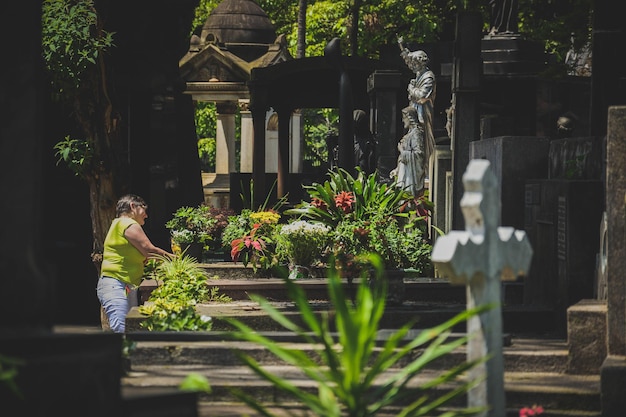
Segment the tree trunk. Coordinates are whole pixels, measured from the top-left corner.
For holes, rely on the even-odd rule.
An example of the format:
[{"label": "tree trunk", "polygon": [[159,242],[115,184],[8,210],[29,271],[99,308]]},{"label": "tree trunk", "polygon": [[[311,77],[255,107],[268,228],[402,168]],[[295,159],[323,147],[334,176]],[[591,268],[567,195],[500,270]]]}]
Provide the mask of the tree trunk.
[{"label": "tree trunk", "polygon": [[350,55],[353,56],[358,56],[358,29],[359,17],[362,0],[353,0],[353,3],[350,12],[349,26],[348,29],[349,33]]},{"label": "tree trunk", "polygon": [[103,248],[104,240],[112,221],[115,216],[116,196],[112,173],[102,170],[99,174],[88,179],[90,194],[90,213],[92,225],[93,245],[92,255],[92,260],[99,274],[102,260]]},{"label": "tree trunk", "polygon": [[307,0],[299,0],[298,12],[297,25],[297,41],[296,58],[305,58],[306,42],[306,20]]}]

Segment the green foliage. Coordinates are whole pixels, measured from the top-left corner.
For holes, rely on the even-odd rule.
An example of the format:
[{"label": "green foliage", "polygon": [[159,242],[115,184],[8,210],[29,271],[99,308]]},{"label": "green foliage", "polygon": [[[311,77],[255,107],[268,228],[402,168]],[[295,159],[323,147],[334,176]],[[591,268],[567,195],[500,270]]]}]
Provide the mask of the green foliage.
[{"label": "green foliage", "polygon": [[215,102],[200,102],[196,104],[195,121],[196,131],[198,138],[216,138],[216,122],[217,108]]},{"label": "green foliage", "polygon": [[297,220],[280,226],[276,238],[276,253],[279,260],[288,261],[292,266],[297,265],[307,267],[314,266],[314,263],[320,261],[323,254],[323,250],[329,243],[331,236],[331,229],[324,224],[311,222],[303,220]]},{"label": "green foliage", "polygon": [[139,312],[147,317],[140,325],[150,331],[206,331],[212,329],[212,321],[210,317],[199,315],[196,310],[196,303],[204,301],[232,301],[227,296],[218,296],[215,287],[209,289],[207,274],[195,259],[183,255],[172,259],[166,258],[161,258],[157,261],[151,261],[148,276],[161,283],[151,294],[147,302],[138,308]]},{"label": "green foliage", "polygon": [[176,210],[170,220],[166,222],[165,227],[170,230],[172,241],[179,245],[183,244],[198,243],[203,244],[205,248],[213,250],[221,250],[222,233],[227,224],[229,216],[234,214],[234,210],[213,207],[205,204],[202,204],[196,207],[183,206]]},{"label": "green foliage", "polygon": [[322,184],[316,183],[304,186],[310,197],[310,201],[301,203],[292,209],[285,210],[285,214],[331,226],[332,239],[329,247],[322,249],[327,255],[333,255],[346,279],[359,275],[365,266],[363,256],[374,252],[381,256],[386,267],[390,269],[411,269],[423,276],[431,272],[432,266],[430,259],[431,245],[428,240],[427,221],[428,212],[432,210],[432,203],[425,198],[420,199],[417,206],[411,196],[394,184],[379,183],[377,173],[366,175],[360,169],[354,177],[344,169],[339,168],[328,172],[329,179]]},{"label": "green foliage", "polygon": [[205,301],[207,297],[208,289],[207,281],[208,277],[205,271],[195,259],[184,255],[168,259],[164,258],[160,260],[153,274],[154,279],[163,283],[151,293],[151,297],[172,300],[191,301]]},{"label": "green foliage", "polygon": [[311,198],[311,202],[302,202],[292,209],[286,210],[285,214],[292,215],[324,223],[332,227],[336,226],[345,219],[359,219],[366,220],[375,214],[392,215],[399,213],[402,207],[410,197],[406,192],[391,184],[379,183],[377,173],[368,175],[358,169],[356,178],[343,168],[328,171],[328,179],[323,184],[317,183],[303,186]]},{"label": "green foliage", "polygon": [[62,160],[74,174],[78,176],[83,176],[88,168],[93,156],[93,151],[88,141],[81,139],[72,139],[68,134],[63,140],[55,144],[53,148],[58,159],[57,162],[57,166]]},{"label": "green foliage", "polygon": [[183,391],[200,392],[211,393],[212,389],[207,379],[204,375],[196,373],[189,373],[181,383],[178,388]]},{"label": "green foliage", "polygon": [[24,361],[20,359],[0,354],[0,384],[4,384],[15,395],[20,398],[23,398],[23,395],[16,383],[15,380],[19,372],[18,368],[24,365]]},{"label": "green foliage", "polygon": [[201,205],[196,207],[183,206],[176,210],[170,220],[166,222],[165,227],[170,230],[171,236],[173,241],[178,244],[189,243],[204,243],[211,240],[210,229],[217,220],[209,217],[209,207],[205,205]]},{"label": "green foliage", "polygon": [[198,152],[200,160],[201,166],[201,170],[204,172],[215,172],[216,164],[216,142],[215,138],[202,138],[198,140]]},{"label": "green foliage", "polygon": [[244,236],[240,235],[231,242],[231,257],[234,262],[240,261],[246,266],[250,265],[256,273],[259,270],[269,271],[278,264],[275,255],[275,246],[278,223],[281,216],[274,210],[253,211],[246,212],[248,219],[234,220],[237,225],[246,224],[251,225],[251,229],[245,229]]},{"label": "green foliage", "polygon": [[339,122],[338,109],[321,108],[323,109],[302,109],[303,121],[303,134],[305,146],[303,152],[303,159],[310,162],[313,166],[327,165],[328,159],[328,152],[326,140],[329,135],[336,135]]},{"label": "green foliage", "polygon": [[432,272],[432,264],[429,257],[433,247],[426,238],[420,220],[406,221],[400,217],[377,214],[366,220],[358,219],[341,221],[333,233],[334,238],[331,249],[332,253],[339,257],[343,254],[350,254],[358,272],[364,265],[368,254],[374,253],[380,256],[387,269],[410,269],[421,276],[425,276]]},{"label": "green foliage", "polygon": [[[372,289],[364,279],[359,285],[354,306],[343,291],[342,282],[336,270],[331,266],[328,276],[328,291],[335,312],[331,322],[329,314],[315,315],[301,287],[287,279],[285,285],[305,324],[302,328],[272,306],[265,298],[255,295],[251,296],[269,316],[285,328],[317,347],[315,358],[299,350],[290,348],[265,337],[236,319],[227,319],[237,330],[232,334],[237,339],[257,343],[288,364],[299,368],[318,388],[317,395],[300,388],[265,369],[246,353],[238,352],[238,356],[250,369],[277,388],[304,405],[315,415],[327,417],[353,416],[366,417],[388,412],[390,407],[402,407],[397,416],[407,417],[431,415],[457,397],[465,393],[479,381],[462,381],[458,379],[468,370],[487,359],[461,364],[445,371],[419,388],[417,393],[407,387],[429,363],[442,357],[467,343],[469,336],[454,339],[450,338],[453,327],[488,308],[482,307],[463,312],[442,324],[422,332],[415,338],[404,343],[413,323],[406,324],[388,338],[382,348],[377,348],[376,337],[385,308],[386,290],[383,280],[376,280]],[[233,394],[264,416],[274,415],[255,399],[242,391],[234,389]],[[457,386],[442,394],[429,394],[429,389],[454,381]],[[380,276],[383,266],[379,259],[374,255],[369,259]],[[475,414],[479,409],[464,409],[446,416]],[[398,366],[400,362],[412,357],[419,347],[424,350],[406,365]],[[406,399],[413,400],[409,405],[402,405]],[[388,374],[393,368],[398,370]]]},{"label": "green foliage", "polygon": [[71,99],[73,93],[81,87],[81,81],[89,67],[94,66],[99,57],[114,45],[113,40],[113,33],[102,30],[98,26],[97,12],[92,0],[44,0],[42,7],[42,41],[43,57],[51,78],[56,97]]}]

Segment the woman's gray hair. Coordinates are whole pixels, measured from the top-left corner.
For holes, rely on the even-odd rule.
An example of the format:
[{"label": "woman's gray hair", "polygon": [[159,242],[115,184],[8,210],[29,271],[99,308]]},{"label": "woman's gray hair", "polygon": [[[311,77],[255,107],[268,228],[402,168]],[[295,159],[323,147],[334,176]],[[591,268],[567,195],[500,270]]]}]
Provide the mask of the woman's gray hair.
[{"label": "woman's gray hair", "polygon": [[136,195],[132,194],[128,194],[123,196],[117,201],[116,208],[116,217],[118,217],[122,214],[131,212],[131,206],[130,208],[131,203],[139,205],[147,206],[144,199]]}]

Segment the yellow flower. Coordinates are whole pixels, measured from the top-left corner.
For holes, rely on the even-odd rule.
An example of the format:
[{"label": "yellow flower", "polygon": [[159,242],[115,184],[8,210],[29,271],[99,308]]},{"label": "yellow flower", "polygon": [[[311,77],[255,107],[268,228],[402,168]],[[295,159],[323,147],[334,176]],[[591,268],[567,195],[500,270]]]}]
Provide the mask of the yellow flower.
[{"label": "yellow flower", "polygon": [[270,224],[277,224],[281,216],[277,213],[273,211],[262,211],[258,212],[254,212],[250,214],[250,217],[254,222]]}]

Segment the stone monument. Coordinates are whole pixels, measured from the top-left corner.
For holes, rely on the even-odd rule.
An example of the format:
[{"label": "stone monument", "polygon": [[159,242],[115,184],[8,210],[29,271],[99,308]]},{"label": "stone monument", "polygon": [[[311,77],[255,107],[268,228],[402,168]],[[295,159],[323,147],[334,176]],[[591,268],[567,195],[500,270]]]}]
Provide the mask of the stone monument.
[{"label": "stone monument", "polygon": [[[413,108],[415,117],[411,117],[412,113],[408,113],[403,110],[403,117],[407,133],[399,145],[400,157],[394,174],[403,174],[398,177],[398,183],[401,187],[406,188],[412,193],[414,197],[418,197],[423,193],[425,174],[428,169],[429,160],[435,149],[435,141],[433,131],[433,123],[434,103],[436,95],[436,79],[434,74],[428,67],[429,58],[423,50],[410,51],[403,43],[403,38],[399,36],[398,41],[401,52],[401,56],[411,71],[415,74],[415,78],[411,79],[407,87],[409,106]],[[411,166],[417,169],[406,169],[408,159],[402,157],[405,151],[411,152]],[[421,148],[421,152],[416,150],[414,146],[408,146],[410,141]],[[413,139],[409,140],[412,135]]]},{"label": "stone monument", "polygon": [[467,331],[471,338],[467,348],[467,361],[475,361],[488,356],[488,360],[471,369],[468,379],[481,381],[469,391],[468,402],[469,407],[490,407],[480,416],[499,417],[505,416],[504,365],[502,342],[501,280],[513,280],[528,272],[532,255],[532,249],[524,232],[510,227],[499,227],[500,215],[500,203],[496,178],[491,170],[489,160],[471,160],[463,176],[465,191],[461,200],[461,206],[465,221],[466,231],[454,231],[437,239],[432,250],[432,260],[440,275],[449,279],[452,284],[467,285],[467,309],[492,304],[492,309],[468,320]]}]

